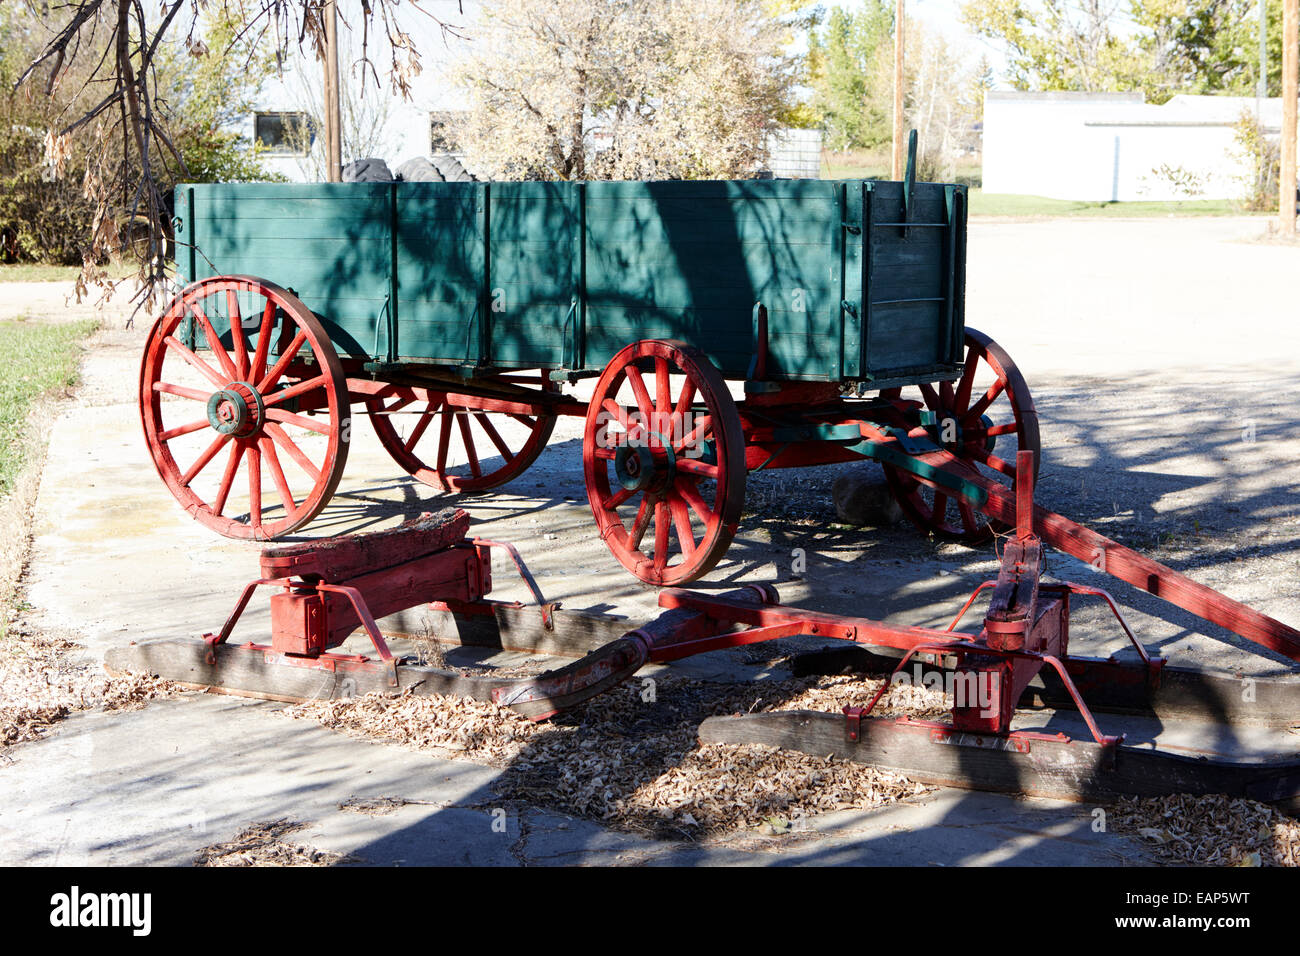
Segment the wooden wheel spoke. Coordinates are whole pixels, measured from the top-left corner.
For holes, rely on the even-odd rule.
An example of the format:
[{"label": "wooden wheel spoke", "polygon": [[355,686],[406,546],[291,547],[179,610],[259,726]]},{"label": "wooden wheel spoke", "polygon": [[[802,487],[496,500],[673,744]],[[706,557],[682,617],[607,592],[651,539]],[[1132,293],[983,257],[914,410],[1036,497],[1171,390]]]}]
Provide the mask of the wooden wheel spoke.
[{"label": "wooden wheel spoke", "polygon": [[436,468],[438,474],[443,475],[446,470],[446,462],[450,446],[452,421],[454,410],[449,406],[444,406],[445,410],[441,417]]},{"label": "wooden wheel spoke", "polygon": [[258,446],[265,458],[273,480],[282,502],[286,515],[290,515],[297,510],[297,504],[275,450],[274,442],[270,439],[263,437],[258,440]]},{"label": "wooden wheel spoke", "polygon": [[172,428],[162,432],[158,433],[157,437],[160,442],[168,442],[175,438],[209,427],[209,423],[206,418]]},{"label": "wooden wheel spoke", "polygon": [[680,440],[673,442],[672,446],[675,453],[681,454],[688,448],[705,439],[712,429],[712,418],[708,415],[702,415],[695,421],[691,430],[683,435]]},{"label": "wooden wheel spoke", "polygon": [[232,363],[213,326],[201,307],[196,302],[191,305],[191,310],[203,331],[211,351],[216,358],[224,373],[228,377],[228,381],[233,381],[239,378],[238,371]]},{"label": "wooden wheel spoke", "polygon": [[993,426],[989,428],[985,429],[976,430],[976,433],[987,436],[999,436],[1009,434],[1016,434],[1020,428],[1016,422],[1010,422]]},{"label": "wooden wheel spoke", "polygon": [[262,379],[256,386],[256,390],[260,393],[265,394],[272,388],[296,356],[302,346],[307,340],[306,332],[300,329],[269,372]]},{"label": "wooden wheel spoke", "polygon": [[974,535],[978,530],[978,523],[972,506],[969,501],[961,497],[958,501],[958,507],[960,514],[963,528],[969,534]]},{"label": "wooden wheel spoke", "polygon": [[162,393],[169,394],[196,401],[206,404],[212,394],[166,382],[153,382],[153,390]]},{"label": "wooden wheel spoke", "polygon": [[227,441],[231,440],[231,436],[224,434],[219,434],[208,447],[181,477],[179,482],[182,487],[188,487],[193,480],[213,459]]},{"label": "wooden wheel spoke", "polygon": [[251,451],[248,461],[250,508],[249,513],[251,526],[259,532],[262,532],[263,522],[261,484],[260,456],[255,447]]},{"label": "wooden wheel spoke", "polygon": [[933,508],[933,523],[936,527],[941,526],[946,523],[946,514],[949,495],[945,492],[936,490],[934,495]]},{"label": "wooden wheel spoke", "polygon": [[266,408],[265,415],[268,420],[278,422],[285,425],[293,425],[323,435],[328,435],[332,433],[334,427],[330,421],[318,421],[304,416],[298,415],[276,407]]},{"label": "wooden wheel spoke", "polygon": [[979,418],[1006,388],[1006,381],[1000,377],[989,388],[981,398],[965,413],[964,418],[970,420],[975,420]]},{"label": "wooden wheel spoke", "polygon": [[163,341],[166,346],[179,354],[182,359],[194,368],[218,388],[224,388],[227,383],[214,369],[178,340],[172,336],[167,336]]},{"label": "wooden wheel spoke", "polygon": [[940,410],[943,406],[938,393],[932,385],[928,383],[920,383],[919,388],[924,398],[926,406],[932,410]]},{"label": "wooden wheel spoke", "polygon": [[968,407],[972,393],[974,381],[978,367],[978,361],[971,361],[971,355],[968,351],[967,360],[955,394],[953,408],[960,412]]},{"label": "wooden wheel spoke", "polygon": [[679,478],[675,485],[677,493],[685,502],[707,528],[713,521],[715,516],[712,509],[698,492],[694,484],[689,480]]},{"label": "wooden wheel spoke", "polygon": [[[403,446],[408,453],[412,451],[415,446],[420,440],[435,417],[437,409],[429,406],[421,415],[410,435]],[[451,414],[449,410],[446,414]]]},{"label": "wooden wheel spoke", "polygon": [[690,410],[696,394],[695,383],[688,378],[684,382],[673,412],[675,422],[683,420],[686,413]]},{"label": "wooden wheel spoke", "polygon": [[235,367],[241,381],[249,376],[250,365],[247,344],[242,324],[242,317],[238,302],[238,292],[231,288],[227,293],[228,314],[231,331],[232,343],[235,350]]},{"label": "wooden wheel spoke", "polygon": [[222,514],[238,468],[246,450],[246,446],[241,442],[236,441],[232,445],[226,468],[223,475],[216,498],[213,503],[213,513],[219,516]]},{"label": "wooden wheel spoke", "polygon": [[614,511],[637,493],[637,489],[620,488],[617,492],[603,501],[603,507],[609,511]]},{"label": "wooden wheel spoke", "polygon": [[507,413],[510,418],[518,422],[531,430],[535,429],[538,424],[538,419],[520,414],[516,413]]},{"label": "wooden wheel spoke", "polygon": [[457,421],[463,444],[468,460],[471,472],[475,478],[481,477],[482,473],[477,454],[476,446],[471,433],[467,414],[457,414]]},{"label": "wooden wheel spoke", "polygon": [[263,396],[263,402],[266,407],[273,407],[287,400],[327,386],[330,382],[328,375],[320,375],[313,378],[305,380],[294,385]]},{"label": "wooden wheel spoke", "polygon": [[475,417],[478,424],[507,463],[513,460],[515,454],[501,437],[488,416],[485,412],[479,412]]},{"label": "wooden wheel spoke", "polygon": [[654,509],[653,503],[648,495],[643,496],[631,529],[628,536],[628,544],[631,550],[635,551],[639,550],[645,533],[648,528]]},{"label": "wooden wheel spoke", "polygon": [[314,482],[320,482],[321,472],[282,428],[274,422],[267,422],[264,427],[266,432]]},{"label": "wooden wheel spoke", "polygon": [[662,572],[668,564],[669,550],[670,514],[666,501],[661,499],[656,501],[654,512],[655,537],[654,548],[654,567],[658,572]]},{"label": "wooden wheel spoke", "polygon": [[655,370],[656,392],[655,410],[659,415],[669,416],[673,408],[671,397],[669,370],[667,361],[661,357],[655,357]]},{"label": "wooden wheel spoke", "polygon": [[629,364],[624,370],[626,376],[637,402],[639,412],[641,416],[641,427],[650,429],[653,418],[653,406],[646,385],[639,369],[633,364]]},{"label": "wooden wheel spoke", "polygon": [[697,546],[691,524],[688,507],[683,498],[674,495],[669,502],[673,523],[684,558],[688,560],[693,556]]},{"label": "wooden wheel spoke", "polygon": [[717,465],[700,460],[682,457],[677,459],[675,467],[680,472],[703,477],[717,479],[719,475],[719,469]]},{"label": "wooden wheel spoke", "polygon": [[993,469],[1012,478],[1016,475],[1015,465],[981,448],[971,449],[971,454],[978,460]]},{"label": "wooden wheel spoke", "polygon": [[265,376],[271,337],[271,329],[274,322],[276,307],[274,300],[268,299],[263,314],[258,333],[258,340],[254,355],[250,365],[249,378],[255,382]]},{"label": "wooden wheel spoke", "polygon": [[953,387],[951,382],[945,381],[940,382],[940,397],[943,409],[955,409],[955,396]]}]

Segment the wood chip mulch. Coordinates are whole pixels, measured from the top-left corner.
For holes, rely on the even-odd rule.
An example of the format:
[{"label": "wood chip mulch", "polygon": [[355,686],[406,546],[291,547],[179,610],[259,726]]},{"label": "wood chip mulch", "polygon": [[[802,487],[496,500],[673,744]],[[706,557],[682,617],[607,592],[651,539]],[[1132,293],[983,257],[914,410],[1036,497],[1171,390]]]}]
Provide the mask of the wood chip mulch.
[{"label": "wood chip mulch", "polygon": [[[697,727],[707,716],[789,709],[837,710],[845,704],[866,704],[881,682],[852,676],[802,678],[756,684],[719,684],[662,676],[650,684],[633,680],[548,723],[535,724],[497,705],[457,697],[380,695],[300,704],[283,711],[289,717],[313,719],[330,728],[496,766],[505,770],[497,785],[499,796],[601,821],[612,826],[656,835],[698,838],[763,824],[781,830],[792,822],[833,810],[875,808],[931,789],[897,774],[858,764],[755,746],[699,745]],[[891,689],[878,707],[881,714],[939,715],[945,710],[942,693],[905,685]]]},{"label": "wood chip mulch", "polygon": [[1157,798],[1122,798],[1116,807],[1114,818],[1116,829],[1139,836],[1156,855],[1170,862],[1204,866],[1300,866],[1300,821],[1258,801],[1221,795],[1193,796],[1183,794]]}]

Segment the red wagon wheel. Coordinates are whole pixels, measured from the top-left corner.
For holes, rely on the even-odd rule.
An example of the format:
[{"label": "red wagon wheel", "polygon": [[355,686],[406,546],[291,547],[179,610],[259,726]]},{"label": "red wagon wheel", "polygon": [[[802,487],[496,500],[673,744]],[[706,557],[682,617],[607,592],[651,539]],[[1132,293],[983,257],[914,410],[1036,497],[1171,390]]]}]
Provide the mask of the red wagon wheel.
[{"label": "red wagon wheel", "polygon": [[[403,469],[420,481],[440,491],[458,493],[479,492],[505,484],[526,470],[544,450],[557,418],[523,399],[508,401],[398,386],[392,394],[366,400],[366,410],[382,445]],[[539,374],[508,373],[497,376],[497,380],[519,386],[534,387],[551,394],[558,388],[543,372]],[[500,464],[490,463],[482,456],[500,456]]]},{"label": "red wagon wheel", "polygon": [[269,282],[245,275],[203,279],[184,289],[150,331],[141,368],[139,398],[146,441],[156,467],[166,486],[193,518],[228,537],[268,540],[301,528],[321,511],[338,485],[349,449],[350,413],[345,377],[333,345],[317,318],[296,296]]},{"label": "red wagon wheel", "polygon": [[[1017,450],[1034,450],[1035,474],[1042,459],[1037,415],[1027,384],[1009,355],[989,337],[969,327],[965,332],[966,357],[963,375],[956,383],[922,384],[919,399],[905,400],[900,389],[882,390],[881,396],[899,402],[901,407],[922,408],[935,413],[932,433],[951,452],[987,478],[1011,486],[1015,480]],[[884,464],[886,479],[903,512],[922,530],[942,538],[977,543],[988,540],[1002,525],[979,513],[963,497],[924,484],[908,471]]]},{"label": "red wagon wheel", "polygon": [[624,566],[644,582],[662,586],[682,584],[697,579],[713,568],[731,543],[742,511],[746,472],[743,435],[736,407],[719,372],[699,350],[677,341],[644,340],[624,348],[609,362],[597,383],[589,406],[584,430],[583,455],[587,493],[601,537]]}]

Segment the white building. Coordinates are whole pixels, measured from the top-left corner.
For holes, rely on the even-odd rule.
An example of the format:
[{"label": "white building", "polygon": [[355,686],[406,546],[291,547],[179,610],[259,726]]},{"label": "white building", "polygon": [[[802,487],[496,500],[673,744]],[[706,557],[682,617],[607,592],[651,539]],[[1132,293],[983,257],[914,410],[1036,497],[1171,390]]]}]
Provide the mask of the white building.
[{"label": "white building", "polygon": [[983,189],[989,193],[1008,193],[1087,201],[1230,199],[1243,197],[1251,167],[1235,138],[1235,128],[1244,115],[1258,117],[1267,137],[1280,135],[1281,101],[1277,98],[1177,95],[1161,106],[1146,104],[1141,93],[1116,94],[988,92],[985,104],[983,136]]}]

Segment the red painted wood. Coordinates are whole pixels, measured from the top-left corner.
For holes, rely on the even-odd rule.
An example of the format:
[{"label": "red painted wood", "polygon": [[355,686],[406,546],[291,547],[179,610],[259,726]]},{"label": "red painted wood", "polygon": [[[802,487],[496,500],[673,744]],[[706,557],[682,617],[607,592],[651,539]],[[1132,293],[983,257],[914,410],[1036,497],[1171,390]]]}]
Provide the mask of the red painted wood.
[{"label": "red painted wood", "polygon": [[[643,581],[659,586],[692,582],[712,569],[727,549],[735,533],[743,503],[746,470],[744,440],[738,413],[720,373],[699,350],[676,341],[644,340],[625,347],[609,363],[595,386],[587,414],[583,447],[584,476],[590,505],[601,537],[621,564]],[[615,478],[613,464],[621,447],[638,447],[649,457],[645,464],[637,453],[632,464],[644,477],[643,484],[627,489]],[[630,406],[620,404],[620,394],[633,400]],[[677,377],[678,394],[674,398],[672,377]]]},{"label": "red painted wood", "polygon": [[[982,333],[967,327],[965,337],[967,350],[963,375],[955,387],[946,381],[938,387],[920,385],[921,400],[911,399],[913,407],[924,407],[936,413],[941,424],[946,417],[959,421],[962,441],[948,450],[973,468],[977,463],[1005,476],[1008,487],[1015,480],[1016,466],[987,451],[986,442],[1001,435],[1015,434],[1019,450],[1032,450],[1035,455],[1035,474],[1040,463],[1041,451],[1037,415],[1027,384],[1007,352]],[[942,538],[978,543],[989,540],[999,527],[979,518],[975,511],[944,491],[937,490],[907,471],[888,465],[883,466],[888,482],[904,513],[922,530]],[[994,383],[976,397],[973,384],[983,368],[993,372]],[[882,390],[881,396],[899,402],[908,402],[901,389]],[[987,413],[992,420],[991,428],[980,419]]]},{"label": "red painted wood", "polygon": [[[268,541],[304,526],[326,506],[341,477],[349,448],[350,411],[341,364],[324,328],[296,296],[273,284],[250,276],[222,276],[194,282],[171,302],[150,332],[141,367],[139,389],[141,419],[150,455],[166,487],[194,519],[225,536]],[[255,346],[239,320],[238,293],[250,293],[258,302]],[[231,349],[223,346],[207,313],[221,307],[236,319]],[[237,397],[217,405],[218,422],[247,418],[232,434],[222,434],[208,417],[208,399],[223,390]],[[188,316],[208,349],[201,354],[184,347],[175,334]],[[194,433],[208,439],[205,447],[192,458],[173,450],[177,439]],[[228,515],[230,498],[236,488],[248,489],[248,514]],[[320,412],[310,417],[286,410],[286,402],[310,398]],[[261,486],[267,476],[274,490],[268,500]],[[284,348],[270,365],[272,341]],[[164,395],[180,398],[182,402],[164,401]]]},{"label": "red painted wood", "polygon": [[[544,375],[534,375],[529,383],[540,394],[538,403],[395,385],[366,399],[365,405],[376,434],[395,461],[417,480],[446,493],[468,493],[487,490],[508,483],[526,470],[544,450],[557,417],[540,396],[556,394],[557,386]],[[458,439],[472,470],[468,476],[449,473],[447,462],[454,439]],[[504,421],[515,420],[529,427],[526,436],[513,447],[502,436]],[[395,415],[411,415],[415,423],[405,438],[400,436],[394,422]],[[517,387],[526,383],[516,374],[507,381]]]},{"label": "red painted wood", "polygon": [[435,513],[427,513],[391,529],[354,535],[344,535],[263,550],[261,557],[262,577],[304,577],[339,582],[357,575],[393,566],[462,542],[468,533],[470,516],[462,509],[445,509]]}]

